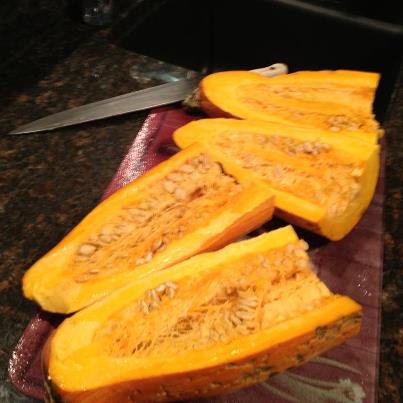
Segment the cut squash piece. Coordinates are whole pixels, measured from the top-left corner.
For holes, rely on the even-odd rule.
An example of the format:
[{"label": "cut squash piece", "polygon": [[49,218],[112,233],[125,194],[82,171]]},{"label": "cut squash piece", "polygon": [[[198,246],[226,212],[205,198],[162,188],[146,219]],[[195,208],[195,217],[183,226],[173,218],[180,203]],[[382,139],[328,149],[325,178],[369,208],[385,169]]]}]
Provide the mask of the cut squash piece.
[{"label": "cut squash piece", "polygon": [[74,312],[90,304],[116,289],[153,271],[158,271],[203,251],[216,249],[258,227],[271,218],[274,204],[273,197],[267,185],[258,180],[250,179],[248,173],[225,159],[218,163],[215,153],[199,145],[194,145],[157,166],[138,179],[116,192],[100,204],[61,242],[28,270],[23,279],[23,289],[25,296],[36,301],[47,311],[62,313]]},{"label": "cut squash piece", "polygon": [[202,142],[231,159],[253,177],[265,180],[275,195],[275,214],[289,222],[322,235],[332,240],[340,240],[356,225],[372,199],[377,181],[379,166],[379,146],[344,136],[334,136],[327,131],[315,129],[306,129],[269,122],[231,119],[202,119],[188,124],[176,130],[174,140],[181,147],[186,147],[196,141]]},{"label": "cut squash piece", "polygon": [[372,106],[380,75],[375,73],[341,70],[336,71],[302,71],[270,78],[252,72],[242,71],[234,71],[214,73],[204,78],[200,85],[200,103],[203,110],[211,117],[231,117],[256,120],[263,120],[309,128],[316,128],[350,136],[375,144],[382,131],[372,112]]},{"label": "cut squash piece", "polygon": [[361,321],[361,307],[347,297],[332,294],[311,270],[306,250],[308,245],[298,238],[291,227],[285,227],[252,239],[230,245],[219,251],[202,254],[130,284],[64,321],[50,340],[44,353],[44,365],[49,392],[57,401],[94,403],[127,402],[159,402],[204,397],[231,392],[266,379],[292,366],[300,365],[358,333]]}]

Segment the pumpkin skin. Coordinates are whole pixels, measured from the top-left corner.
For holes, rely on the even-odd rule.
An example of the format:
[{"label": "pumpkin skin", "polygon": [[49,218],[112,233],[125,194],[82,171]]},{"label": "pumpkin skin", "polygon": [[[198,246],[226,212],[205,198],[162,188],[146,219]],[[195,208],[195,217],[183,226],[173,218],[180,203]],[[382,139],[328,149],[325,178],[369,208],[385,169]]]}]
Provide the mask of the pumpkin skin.
[{"label": "pumpkin skin", "polygon": [[376,73],[342,70],[334,71],[304,71],[268,78],[252,72],[242,71],[233,71],[214,73],[204,78],[200,84],[200,106],[211,117],[227,117],[256,120],[260,120],[331,131],[335,134],[346,135],[372,143],[376,143],[379,136],[383,133],[372,112],[372,105],[380,76]]},{"label": "pumpkin skin", "polygon": [[289,222],[324,236],[331,240],[339,240],[351,231],[367,208],[373,196],[377,182],[379,167],[379,146],[364,142],[348,136],[335,136],[325,130],[299,128],[278,123],[258,121],[229,119],[202,119],[188,124],[176,130],[174,134],[174,141],[181,147],[186,147],[196,141],[202,142],[230,158],[250,175],[266,181],[275,195],[275,214]]},{"label": "pumpkin skin", "polygon": [[[132,402],[169,401],[211,396],[231,392],[264,380],[292,366],[299,365],[359,332],[361,317],[361,307],[349,298],[332,294],[311,270],[303,241],[299,241],[292,227],[285,227],[249,240],[230,245],[219,251],[195,256],[164,271],[156,272],[121,289],[65,320],[49,341],[43,357],[49,393],[55,401],[70,402]],[[240,298],[241,292],[237,287],[254,292],[260,302],[258,306],[249,304],[263,325],[243,333],[234,333],[224,342],[213,334],[217,322],[209,323],[219,306],[225,311],[231,304],[230,298]],[[162,284],[176,284],[175,296],[161,298],[160,305],[151,311],[142,311],[144,300],[151,290],[158,290]],[[216,301],[215,309],[208,310],[180,334],[167,332],[165,325],[169,322],[174,329],[183,318],[192,316],[207,301]],[[197,320],[201,320],[201,326],[208,325],[208,336],[192,339],[191,334],[198,331]],[[152,346],[143,343],[146,334],[155,336]],[[240,324],[232,323],[231,331],[236,332],[237,326],[245,329],[245,321]],[[287,263],[275,263],[279,256],[292,259]],[[300,299],[296,299],[294,290],[300,290]],[[238,284],[228,291],[227,284]],[[188,340],[196,340],[196,345],[189,345]],[[301,258],[305,262],[303,268],[299,263]],[[291,256],[299,256],[295,261]]]},{"label": "pumpkin skin", "polygon": [[194,145],[155,167],[102,202],[91,212],[57,245],[26,272],[23,279],[23,290],[26,297],[35,301],[46,311],[61,313],[70,313],[78,310],[105,296],[112,291],[138,278],[163,269],[198,253],[216,249],[260,226],[272,217],[274,202],[270,189],[262,182],[249,178],[247,174],[226,159],[222,159],[217,163],[216,155],[200,145]]}]

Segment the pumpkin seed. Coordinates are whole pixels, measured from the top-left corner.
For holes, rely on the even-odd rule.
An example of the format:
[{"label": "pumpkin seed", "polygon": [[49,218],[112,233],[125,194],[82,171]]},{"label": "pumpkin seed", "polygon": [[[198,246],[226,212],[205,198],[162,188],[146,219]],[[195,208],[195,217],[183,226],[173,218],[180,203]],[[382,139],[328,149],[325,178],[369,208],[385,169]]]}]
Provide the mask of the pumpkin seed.
[{"label": "pumpkin seed", "polygon": [[249,320],[254,318],[254,312],[242,310],[240,308],[234,313],[239,319],[244,320]]},{"label": "pumpkin seed", "polygon": [[152,289],[151,291],[150,289],[150,295],[149,293],[151,300],[152,300],[159,303],[160,301],[159,295],[156,291],[156,289]]},{"label": "pumpkin seed", "polygon": [[153,254],[150,250],[145,256],[144,258],[144,262],[147,263],[152,260],[153,256]]},{"label": "pumpkin seed", "polygon": [[125,235],[129,233],[133,230],[133,226],[130,224],[126,223],[124,224],[120,224],[115,226],[114,229],[114,233],[118,235]]},{"label": "pumpkin seed", "polygon": [[268,140],[267,136],[263,135],[259,135],[259,134],[255,136],[255,138],[257,142],[257,143],[261,144],[265,144],[269,141]]},{"label": "pumpkin seed", "polygon": [[101,243],[109,244],[109,243],[113,242],[113,237],[109,235],[103,235],[101,234],[98,238]]},{"label": "pumpkin seed", "polygon": [[360,177],[363,173],[363,169],[361,168],[354,168],[351,173],[351,177],[352,176],[356,178]]},{"label": "pumpkin seed", "polygon": [[100,234],[103,235],[112,235],[114,232],[114,227],[112,225],[108,225],[106,226],[105,226],[101,229]]},{"label": "pumpkin seed", "polygon": [[164,244],[163,240],[162,239],[159,239],[155,240],[152,246],[152,250],[155,252],[162,248],[162,247]]},{"label": "pumpkin seed", "polygon": [[164,283],[159,286],[155,288],[156,292],[160,293],[164,292],[167,287],[165,283]]},{"label": "pumpkin seed", "polygon": [[189,174],[193,172],[194,170],[194,168],[189,164],[183,164],[180,168],[179,166],[179,171]]},{"label": "pumpkin seed", "polygon": [[175,189],[175,185],[172,181],[168,180],[166,180],[163,182],[163,186],[164,190],[168,192],[169,193],[173,193]]},{"label": "pumpkin seed", "polygon": [[176,289],[174,288],[168,288],[168,297],[172,299],[175,295],[176,293]]},{"label": "pumpkin seed", "polygon": [[174,192],[175,199],[176,198],[178,201],[182,201],[186,200],[187,196],[187,195],[186,191],[182,188],[176,188]]},{"label": "pumpkin seed", "polygon": [[256,308],[258,304],[257,298],[255,296],[254,298],[242,299],[241,300],[239,304],[241,307]]},{"label": "pumpkin seed", "polygon": [[235,314],[233,314],[230,316],[230,320],[234,326],[238,326],[242,324],[242,320]]},{"label": "pumpkin seed", "polygon": [[88,256],[88,257],[94,254],[97,249],[97,246],[93,244],[85,243],[80,246],[78,250],[78,254],[84,256]]},{"label": "pumpkin seed", "polygon": [[150,311],[148,304],[143,300],[140,300],[139,302],[141,310],[142,310],[144,314],[148,314]]},{"label": "pumpkin seed", "polygon": [[183,180],[183,176],[176,172],[171,172],[173,173],[168,174],[166,178],[170,181],[175,182],[179,182]]}]

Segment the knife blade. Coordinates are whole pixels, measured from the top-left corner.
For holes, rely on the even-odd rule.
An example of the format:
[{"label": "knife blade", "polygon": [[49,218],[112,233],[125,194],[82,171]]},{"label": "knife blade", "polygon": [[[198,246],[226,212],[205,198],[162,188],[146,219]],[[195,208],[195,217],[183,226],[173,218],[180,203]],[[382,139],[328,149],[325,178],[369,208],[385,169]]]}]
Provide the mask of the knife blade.
[{"label": "knife blade", "polygon": [[59,128],[119,115],[173,103],[181,101],[193,91],[199,84],[200,78],[193,78],[189,79],[176,81],[133,92],[66,110],[34,121],[18,127],[7,134],[11,135],[22,134],[53,130]]}]

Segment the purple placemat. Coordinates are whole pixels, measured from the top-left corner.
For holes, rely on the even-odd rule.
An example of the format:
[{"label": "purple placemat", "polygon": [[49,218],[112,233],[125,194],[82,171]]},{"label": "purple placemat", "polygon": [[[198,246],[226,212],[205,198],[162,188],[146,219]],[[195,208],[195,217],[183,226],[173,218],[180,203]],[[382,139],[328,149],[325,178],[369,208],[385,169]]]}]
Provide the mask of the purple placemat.
[{"label": "purple placemat", "polygon": [[[369,208],[355,229],[341,241],[329,242],[320,237],[301,230],[299,234],[311,245],[310,254],[319,276],[333,292],[345,294],[351,297],[363,306],[363,320],[362,329],[359,335],[299,368],[293,369],[277,376],[263,383],[229,395],[207,399],[211,402],[301,402],[339,402],[343,403],[376,402],[379,352],[380,320],[380,299],[382,272],[383,240],[382,216],[383,210],[384,156],[383,152],[380,178],[375,196]],[[104,194],[103,198],[107,197],[119,188],[178,151],[172,140],[173,130],[196,118],[188,115],[179,107],[166,107],[157,109],[150,113],[129,151]],[[38,399],[44,399],[44,392],[40,362],[41,350],[49,335],[65,317],[39,311],[27,326],[10,359],[9,368],[9,377],[15,388],[22,393]],[[281,221],[274,219],[258,232],[284,225]]]}]

